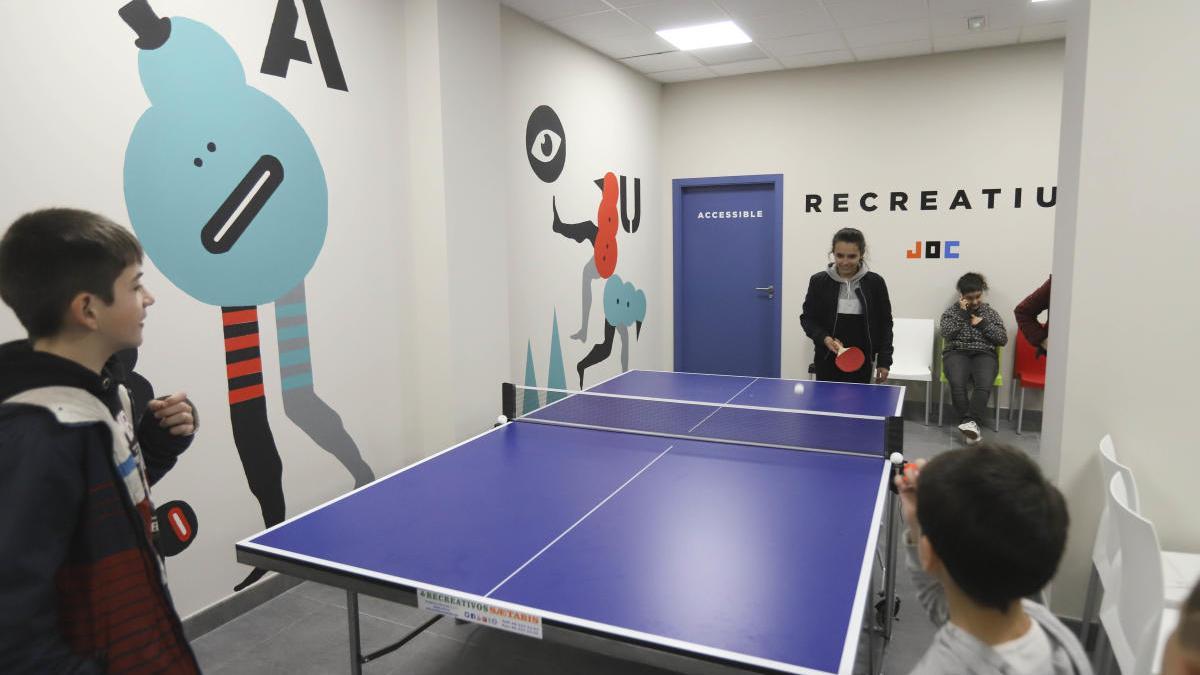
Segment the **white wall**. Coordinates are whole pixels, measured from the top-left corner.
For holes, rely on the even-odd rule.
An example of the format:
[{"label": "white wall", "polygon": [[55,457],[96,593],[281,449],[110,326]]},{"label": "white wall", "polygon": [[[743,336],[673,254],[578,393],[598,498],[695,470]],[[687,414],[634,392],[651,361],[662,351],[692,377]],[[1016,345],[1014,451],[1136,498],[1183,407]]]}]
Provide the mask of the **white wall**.
[{"label": "white wall", "polygon": [[[782,281],[782,377],[805,377],[813,351],[798,322],[809,276],[825,266],[833,232],[842,227],[859,227],[867,235],[869,264],[888,281],[895,316],[937,318],[955,297],[954,282],[965,271],[983,272],[991,285],[990,301],[1006,320],[1011,338],[1017,332],[1011,308],[1044,281],[1050,267],[1054,209],[1036,206],[1036,188],[1054,186],[1062,80],[1062,41],[995,49],[669,84],[663,88],[663,177],[659,190],[668,195],[672,178],[771,173],[784,174],[784,277]],[[905,256],[916,240],[960,240],[960,260],[910,260]],[[908,191],[909,211],[888,212],[886,191]],[[857,196],[869,191],[880,192],[880,210],[868,213],[857,208]],[[917,204],[922,190],[939,190],[938,211],[922,211]],[[850,212],[831,213],[833,193],[850,193]],[[973,209],[948,209],[957,189],[966,189]],[[805,194],[822,194],[822,213],[805,213]],[[981,189],[1003,188],[990,211]],[[1024,187],[1023,208],[1012,208],[1014,187]],[[664,224],[672,222],[670,198],[662,206]],[[920,385],[910,387],[909,398],[924,395]],[[664,264],[663,284],[670,283],[671,266]],[[1037,396],[1029,396],[1026,404],[1037,408]],[[669,226],[662,232],[669,246]]]},{"label": "white wall", "polygon": [[[317,393],[335,409],[376,474],[382,475],[421,455],[393,413],[408,404],[411,390],[401,386],[401,360],[412,352],[400,329],[414,320],[408,307],[396,299],[412,296],[404,267],[395,263],[405,249],[408,184],[404,58],[401,7],[385,0],[323,3],[350,92],[327,89],[318,64],[291,63],[287,79],[259,74],[276,3],[153,1],[161,16],[184,15],[205,23],[222,35],[240,56],[249,83],[280,101],[304,127],[321,159],[329,192],[329,225],[323,249],[307,279],[310,337]],[[0,184],[0,230],[25,211],[53,205],[87,207],[128,225],[122,180],[123,158],[132,127],[149,104],[139,79],[134,35],[116,14],[121,3],[72,2],[0,4],[0,81],[4,82],[4,104],[0,109]],[[201,522],[193,547],[168,562],[173,594],[184,616],[228,595],[249,570],[234,561],[234,542],[263,528],[257,505],[248,490],[230,431],[220,310],[186,295],[158,272],[152,258],[146,262],[146,283],[159,299],[150,310],[139,369],[161,390],[186,389],[201,411],[202,428],[191,449],[154,491],[156,502],[182,498],[193,505]],[[351,488],[349,473],[286,418],[282,408],[273,311],[266,305],[259,312],[270,424],[283,460],[288,513],[295,514]],[[12,313],[0,310],[0,340],[25,336]],[[302,11],[297,35],[312,44]]]},{"label": "white wall", "polygon": [[500,6],[497,0],[439,3],[440,54],[447,227],[450,278],[449,282],[456,437],[461,440],[487,429],[500,411],[499,385],[509,374],[509,262],[504,254],[509,235],[503,223],[507,200],[503,151],[506,132],[500,22]]},{"label": "white wall", "polygon": [[[506,234],[509,260],[510,361],[513,381],[523,384],[527,349],[532,348],[538,386],[546,386],[553,319],[556,311],[567,386],[579,388],[575,366],[604,335],[603,280],[594,281],[587,343],[570,339],[581,324],[581,269],[593,253],[589,243],[577,243],[551,231],[553,198],[564,222],[595,221],[602,192],[592,183],[607,171],[628,176],[629,212],[633,212],[633,177],[641,178],[641,226],[635,234],[619,230],[616,274],[647,293],[647,314],[639,340],[630,328],[629,368],[670,369],[663,350],[669,342],[670,287],[658,272],[669,254],[669,218],[662,218],[664,201],[659,170],[659,84],[506,8],[501,15],[505,99],[504,152],[504,182],[508,195]],[[530,113],[541,104],[555,109],[565,129],[567,153],[564,169],[555,182],[545,183],[535,175],[526,156],[525,133]],[[608,359],[586,371],[587,387],[621,372],[619,335]]]},{"label": "white wall", "polygon": [[1096,455],[1099,438],[1112,433],[1120,460],[1131,467],[1137,482],[1143,513],[1155,524],[1163,548],[1200,552],[1200,527],[1194,498],[1200,459],[1190,421],[1197,398],[1189,368],[1200,323],[1190,291],[1200,283],[1200,273],[1189,257],[1200,245],[1192,201],[1200,143],[1194,115],[1200,91],[1195,75],[1200,64],[1191,31],[1200,18],[1200,5],[1184,0],[1132,5],[1118,0],[1095,0],[1077,5],[1068,29],[1060,181],[1064,187],[1055,240],[1051,351],[1048,364],[1046,417],[1042,442],[1043,459],[1068,496],[1073,520],[1068,551],[1055,587],[1054,608],[1063,614],[1077,614],[1081,608],[1097,521],[1103,498]]}]

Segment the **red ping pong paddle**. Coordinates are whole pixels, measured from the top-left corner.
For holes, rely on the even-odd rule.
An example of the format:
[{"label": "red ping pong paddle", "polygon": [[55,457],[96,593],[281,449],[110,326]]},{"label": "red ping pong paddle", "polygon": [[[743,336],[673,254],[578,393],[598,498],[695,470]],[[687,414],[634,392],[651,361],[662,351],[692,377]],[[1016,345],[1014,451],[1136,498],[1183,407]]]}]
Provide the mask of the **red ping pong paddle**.
[{"label": "red ping pong paddle", "polygon": [[835,361],[835,365],[841,370],[848,373],[857,371],[862,367],[865,362],[865,354],[859,347],[842,347],[838,352]]}]

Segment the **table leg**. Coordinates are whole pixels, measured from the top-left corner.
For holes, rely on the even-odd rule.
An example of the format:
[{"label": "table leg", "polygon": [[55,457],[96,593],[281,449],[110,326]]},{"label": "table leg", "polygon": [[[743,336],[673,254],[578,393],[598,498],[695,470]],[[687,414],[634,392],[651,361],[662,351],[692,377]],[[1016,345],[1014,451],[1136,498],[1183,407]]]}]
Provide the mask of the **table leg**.
[{"label": "table leg", "polygon": [[356,592],[347,590],[347,606],[349,630],[350,671],[352,675],[361,675],[362,670],[361,651],[361,642],[359,628],[358,598]]},{"label": "table leg", "polygon": [[869,575],[868,593],[866,599],[867,629],[867,672],[871,675],[878,675],[879,671],[876,664],[875,651],[875,647],[876,637],[879,632],[876,625],[876,614],[874,604],[876,588],[874,573]]},{"label": "table leg", "polygon": [[883,635],[885,642],[890,641],[893,627],[896,592],[895,586],[896,574],[897,543],[895,534],[896,526],[896,493],[889,488],[887,502],[888,517],[886,538],[887,560],[885,575],[885,598]]}]

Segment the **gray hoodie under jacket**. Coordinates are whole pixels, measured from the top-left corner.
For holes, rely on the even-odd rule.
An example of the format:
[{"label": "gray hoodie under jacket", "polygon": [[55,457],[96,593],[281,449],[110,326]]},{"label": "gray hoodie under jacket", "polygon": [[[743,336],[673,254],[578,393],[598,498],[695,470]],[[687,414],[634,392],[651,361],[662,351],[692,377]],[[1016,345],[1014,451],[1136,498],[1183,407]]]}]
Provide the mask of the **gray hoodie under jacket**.
[{"label": "gray hoodie under jacket", "polygon": [[935,625],[940,626],[931,645],[911,672],[911,675],[1044,675],[1092,675],[1093,671],[1087,656],[1075,635],[1043,605],[1027,599],[1022,601],[1023,609],[1031,619],[1041,625],[1050,641],[1052,661],[1048,670],[1037,673],[1019,673],[994,649],[949,621],[949,612],[944,590],[940,583],[921,568],[915,545],[906,545],[906,559],[920,602]]},{"label": "gray hoodie under jacket", "polygon": [[[839,311],[840,313],[843,301],[850,301],[856,304],[859,302],[856,292],[860,285],[863,277],[865,277],[869,270],[865,261],[861,261],[858,271],[849,279],[841,277],[837,270],[836,264],[829,265],[826,269],[828,276],[842,285],[839,288]],[[865,308],[860,308],[858,313],[863,313]]]}]

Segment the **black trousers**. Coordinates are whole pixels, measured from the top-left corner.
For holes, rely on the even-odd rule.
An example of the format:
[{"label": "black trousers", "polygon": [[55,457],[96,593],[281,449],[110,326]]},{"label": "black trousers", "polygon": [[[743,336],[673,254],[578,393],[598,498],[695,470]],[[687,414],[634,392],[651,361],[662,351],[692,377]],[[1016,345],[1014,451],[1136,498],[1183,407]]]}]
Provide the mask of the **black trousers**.
[{"label": "black trousers", "polygon": [[979,423],[986,417],[986,410],[992,387],[999,367],[995,352],[953,350],[943,353],[943,368],[950,386],[953,406],[960,419],[960,423],[968,421]]}]

